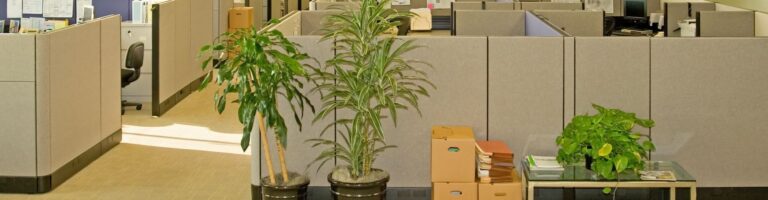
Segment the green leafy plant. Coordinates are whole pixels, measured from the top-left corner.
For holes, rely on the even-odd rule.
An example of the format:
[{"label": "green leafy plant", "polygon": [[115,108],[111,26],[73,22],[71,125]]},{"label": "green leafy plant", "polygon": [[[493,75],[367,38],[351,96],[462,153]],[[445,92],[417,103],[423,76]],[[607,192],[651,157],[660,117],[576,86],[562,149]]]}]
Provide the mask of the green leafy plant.
[{"label": "green leafy plant", "polygon": [[404,59],[402,55],[416,48],[411,39],[403,41],[386,33],[399,24],[398,18],[413,16],[412,13],[402,13],[383,7],[390,2],[386,0],[379,3],[375,0],[363,0],[359,10],[347,10],[328,17],[324,29],[324,40],[335,40],[336,56],[326,62],[326,66],[318,69],[311,76],[320,83],[313,90],[324,94],[322,107],[316,116],[315,121],[325,118],[337,110],[341,113],[352,112],[353,116],[346,118],[341,115],[324,129],[323,133],[337,126],[343,142],[323,139],[315,139],[307,140],[315,146],[323,146],[327,147],[310,165],[320,162],[318,169],[335,157],[349,166],[349,176],[355,179],[369,175],[376,157],[387,149],[397,147],[385,144],[381,118],[391,117],[392,122],[397,125],[397,112],[412,107],[420,113],[418,106],[419,96],[429,96],[426,86],[434,86],[427,78],[426,73],[413,66],[418,63],[429,65],[427,63]]},{"label": "green leafy plant", "polygon": [[308,55],[299,51],[299,45],[290,41],[280,32],[275,30],[261,32],[255,28],[223,33],[212,45],[203,46],[200,50],[201,55],[209,54],[202,64],[202,68],[206,69],[211,61],[221,53],[228,54],[228,58],[219,63],[219,70],[213,70],[206,74],[199,90],[203,90],[212,80],[224,89],[215,92],[214,98],[216,109],[220,114],[224,111],[227,103],[227,94],[232,93],[237,94],[237,99],[233,101],[239,104],[238,113],[238,120],[244,125],[241,146],[244,152],[249,145],[251,132],[256,122],[258,123],[265,155],[268,166],[271,183],[275,184],[274,174],[266,133],[269,129],[274,130],[283,178],[283,182],[288,182],[288,173],[285,166],[284,150],[287,146],[288,130],[284,119],[278,109],[278,99],[283,98],[290,106],[294,118],[301,128],[301,116],[304,112],[305,104],[315,111],[309,99],[300,90],[304,84],[299,78],[304,78],[309,82],[307,69],[312,66],[300,64],[302,60],[311,59]]},{"label": "green leafy plant", "polygon": [[647,128],[654,127],[654,121],[646,119],[638,119],[634,113],[630,113],[617,109],[611,109],[593,104],[598,113],[594,115],[580,115],[573,118],[563,131],[561,136],[557,137],[556,142],[559,147],[557,158],[558,162],[568,165],[583,161],[587,155],[593,159],[592,165],[587,167],[602,177],[609,180],[617,179],[619,174],[626,171],[636,173],[644,168],[649,152],[655,150],[655,146],[646,135],[632,131],[635,125]]}]

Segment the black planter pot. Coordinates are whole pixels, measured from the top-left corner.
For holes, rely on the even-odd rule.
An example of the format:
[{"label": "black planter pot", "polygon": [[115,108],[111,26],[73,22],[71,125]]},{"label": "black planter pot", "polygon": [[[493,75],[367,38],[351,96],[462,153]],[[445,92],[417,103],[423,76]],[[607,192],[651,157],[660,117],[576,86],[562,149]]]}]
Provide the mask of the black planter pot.
[{"label": "black planter pot", "polygon": [[592,161],[593,163],[593,158],[589,155],[585,155],[585,165],[586,169],[591,170],[592,170],[591,167]]},{"label": "black planter pot", "polygon": [[334,200],[386,200],[386,191],[387,183],[389,180],[389,176],[379,180],[367,183],[348,183],[332,179],[332,174],[328,174],[328,180],[331,185],[331,192]]},{"label": "black planter pot", "polygon": [[262,182],[261,191],[263,200],[307,200],[307,191],[309,183],[308,179],[303,183],[297,185],[289,186],[275,186],[267,184],[268,182],[263,180],[268,180],[268,177],[263,177]]}]

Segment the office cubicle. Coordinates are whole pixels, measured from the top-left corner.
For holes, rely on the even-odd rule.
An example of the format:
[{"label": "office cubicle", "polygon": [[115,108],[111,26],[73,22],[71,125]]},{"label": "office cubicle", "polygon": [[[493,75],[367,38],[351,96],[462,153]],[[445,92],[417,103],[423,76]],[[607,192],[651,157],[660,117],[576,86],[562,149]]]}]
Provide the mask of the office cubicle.
[{"label": "office cubicle", "polygon": [[202,60],[198,59],[198,50],[204,45],[212,43],[214,39],[212,30],[214,15],[211,2],[195,0],[172,0],[153,5],[153,36],[152,93],[152,115],[157,116],[162,115],[191,93],[196,90],[206,72],[201,69]]},{"label": "office cubicle", "polygon": [[0,186],[3,192],[30,193],[43,193],[52,190],[121,141],[120,90],[120,16],[113,15],[46,33],[36,34],[0,34],[0,59],[9,65],[0,66],[0,93],[8,95],[0,101],[0,132]]},{"label": "office cubicle", "polygon": [[[757,66],[768,62],[758,57],[764,54],[768,38],[690,38],[608,37],[531,37],[517,32],[518,36],[470,36],[452,37],[444,36],[402,37],[413,40],[425,47],[406,56],[432,63],[436,68],[426,70],[439,89],[432,91],[432,97],[424,99],[421,119],[415,113],[405,112],[398,117],[405,119],[397,126],[387,125],[387,141],[401,147],[384,153],[378,162],[380,167],[391,170],[391,187],[407,187],[428,188],[430,184],[428,174],[429,126],[443,124],[472,126],[478,139],[499,139],[508,143],[517,155],[538,154],[551,155],[557,153],[554,139],[574,115],[593,113],[591,103],[620,108],[657,121],[657,128],[637,131],[651,135],[659,150],[652,154],[654,159],[669,159],[678,161],[696,177],[702,187],[726,187],[740,185],[762,186],[768,178],[754,171],[768,166],[768,162],[746,160],[751,155],[758,155],[736,146],[739,140],[721,134],[733,130],[735,135],[757,142],[763,137],[760,130],[768,128],[760,123],[765,117],[758,113],[750,114],[748,121],[724,120],[723,128],[711,129],[701,127],[701,121],[717,121],[718,116],[730,116],[734,114],[725,108],[732,106],[741,111],[767,109],[763,93],[750,91],[768,90],[768,86],[760,76],[768,71]],[[711,156],[695,152],[712,152],[699,147],[720,145],[741,156],[718,155],[723,162],[711,162]],[[294,30],[290,37],[303,38],[302,44],[314,36],[302,35],[303,29],[295,24],[313,23],[301,17],[303,23],[279,24],[274,28]],[[732,168],[740,172],[729,172],[727,176],[708,173],[717,168]],[[728,162],[756,162],[753,166],[735,167]],[[314,175],[324,185],[324,172]],[[313,158],[313,154],[295,161]],[[722,73],[727,74],[724,78],[714,77]],[[462,94],[462,98],[454,98],[456,94]],[[768,149],[756,149],[760,153]],[[704,83],[716,79],[715,83]]]},{"label": "office cubicle", "polygon": [[532,12],[541,18],[550,22],[558,28],[572,36],[603,36],[604,22],[604,12],[602,11],[562,10],[537,10]]},{"label": "office cubicle", "polygon": [[[569,34],[557,28],[552,24],[529,11],[518,10],[454,10],[453,34],[459,36],[565,36]],[[501,18],[506,20],[497,20]]]}]

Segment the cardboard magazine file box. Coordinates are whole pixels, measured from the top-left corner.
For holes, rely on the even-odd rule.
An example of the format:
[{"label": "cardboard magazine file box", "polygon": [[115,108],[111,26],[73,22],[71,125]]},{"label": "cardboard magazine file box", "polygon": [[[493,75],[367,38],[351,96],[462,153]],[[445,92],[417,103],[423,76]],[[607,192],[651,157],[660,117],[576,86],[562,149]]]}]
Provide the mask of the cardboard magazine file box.
[{"label": "cardboard magazine file box", "polygon": [[515,181],[511,182],[497,183],[478,183],[478,199],[483,200],[523,200],[522,191],[522,182],[519,176],[514,172],[514,177]]},{"label": "cardboard magazine file box", "polygon": [[476,165],[475,160],[475,143],[474,134],[470,127],[460,126],[434,126],[432,130],[431,153],[431,172],[432,182],[470,183],[475,183],[475,169]]},{"label": "cardboard magazine file box", "polygon": [[237,7],[229,9],[228,14],[229,18],[228,21],[228,25],[229,31],[233,31],[237,29],[251,28],[253,25],[253,19],[254,9],[251,7]]},{"label": "cardboard magazine file box", "polygon": [[433,183],[433,187],[432,198],[434,200],[478,200],[478,190],[477,183],[473,182],[469,183]]}]

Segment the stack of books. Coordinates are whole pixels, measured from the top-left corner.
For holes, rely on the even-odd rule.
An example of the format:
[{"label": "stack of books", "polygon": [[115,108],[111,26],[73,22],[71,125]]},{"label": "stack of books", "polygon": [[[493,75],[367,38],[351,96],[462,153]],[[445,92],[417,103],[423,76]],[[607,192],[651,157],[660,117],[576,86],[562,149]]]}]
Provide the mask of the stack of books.
[{"label": "stack of books", "polygon": [[527,162],[531,171],[562,171],[565,169],[557,162],[556,157],[550,156],[537,156],[529,155],[527,158]]},{"label": "stack of books", "polygon": [[494,183],[513,182],[517,180],[513,158],[514,158],[514,154],[504,142],[496,140],[492,140],[488,141],[479,141],[476,143],[477,155],[477,173],[480,183]]}]

